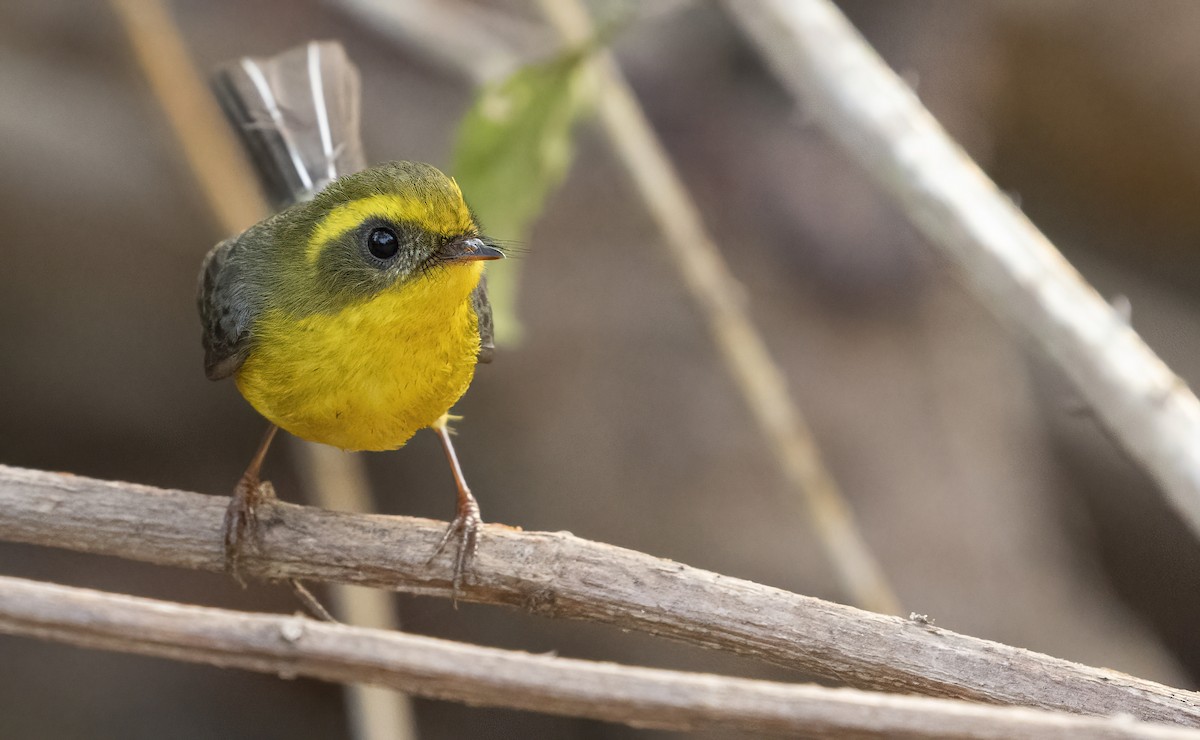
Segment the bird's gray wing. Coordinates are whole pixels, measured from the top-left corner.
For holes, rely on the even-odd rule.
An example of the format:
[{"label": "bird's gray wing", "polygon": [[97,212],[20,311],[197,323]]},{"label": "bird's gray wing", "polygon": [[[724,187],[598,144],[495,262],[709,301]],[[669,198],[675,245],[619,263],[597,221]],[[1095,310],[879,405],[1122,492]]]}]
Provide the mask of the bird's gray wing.
[{"label": "bird's gray wing", "polygon": [[251,328],[257,312],[257,303],[249,294],[248,277],[240,265],[244,262],[236,258],[237,252],[245,247],[241,242],[243,235],[221,241],[208,253],[201,267],[197,298],[203,333],[202,339],[205,352],[205,372],[210,381],[230,376],[240,368],[250,351]]},{"label": "bird's gray wing", "polygon": [[478,363],[488,363],[492,361],[495,349],[493,317],[491,308],[487,293],[486,276],[481,276],[480,282],[472,293],[470,299],[477,317],[478,327],[481,342],[477,359]]}]

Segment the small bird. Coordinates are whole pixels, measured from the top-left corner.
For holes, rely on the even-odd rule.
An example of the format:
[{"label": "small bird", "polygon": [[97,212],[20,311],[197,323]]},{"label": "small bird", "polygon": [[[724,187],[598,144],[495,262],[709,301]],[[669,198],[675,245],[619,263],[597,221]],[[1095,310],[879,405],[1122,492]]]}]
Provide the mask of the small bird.
[{"label": "small bird", "polygon": [[225,567],[240,581],[238,562],[247,534],[257,535],[257,506],[275,493],[259,476],[263,459],[278,427],[304,439],[348,450],[391,450],[402,446],[419,430],[430,426],[440,437],[458,488],[457,512],[431,559],[457,537],[453,585],[456,594],[476,545],[480,510],[462,475],[449,435],[448,412],[470,386],[477,361],[489,362],[493,346],[491,315],[482,278],[484,261],[504,258],[504,253],[481,231],[456,182],[429,164],[391,162],[336,179],[310,200],[293,206],[216,245],[203,261],[198,294],[207,376],[213,380],[233,376],[241,395],[272,424],[253,459],[238,483],[224,519]]}]

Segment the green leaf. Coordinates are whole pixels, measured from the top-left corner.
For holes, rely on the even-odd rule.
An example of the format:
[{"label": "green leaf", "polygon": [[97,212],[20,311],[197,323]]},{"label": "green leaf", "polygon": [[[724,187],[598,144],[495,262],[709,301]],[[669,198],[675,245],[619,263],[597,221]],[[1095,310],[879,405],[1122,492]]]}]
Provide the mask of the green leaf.
[{"label": "green leaf", "polygon": [[[460,124],[455,149],[453,173],[488,235],[504,242],[527,242],[532,224],[541,213],[548,195],[564,180],[573,156],[573,126],[588,107],[594,86],[586,63],[597,44],[591,43],[549,61],[524,67],[503,80],[483,88]],[[518,340],[520,330],[515,311],[517,261],[507,260],[488,266],[489,293],[494,311],[498,343],[511,344]]]}]

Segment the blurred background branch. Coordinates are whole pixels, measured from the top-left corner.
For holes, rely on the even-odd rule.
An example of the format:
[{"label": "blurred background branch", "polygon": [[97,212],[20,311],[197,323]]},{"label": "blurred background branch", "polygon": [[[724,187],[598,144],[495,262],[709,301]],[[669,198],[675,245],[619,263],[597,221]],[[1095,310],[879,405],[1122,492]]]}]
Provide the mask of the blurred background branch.
[{"label": "blurred background branch", "polygon": [[524,21],[510,13],[459,0],[339,0],[336,5],[392,38],[399,44],[413,48],[435,64],[462,76],[477,85],[493,82],[513,72],[524,61],[513,49],[552,51],[546,33],[535,24]]},{"label": "blurred background branch", "polygon": [[256,185],[256,180],[206,86],[192,64],[185,43],[161,0],[110,0],[111,6],[120,18],[141,70],[177,138],[186,161],[218,223],[221,233],[227,235],[239,233],[269,213]]},{"label": "blurred background branch", "polygon": [[832,137],[840,142],[880,187],[900,204],[911,221],[961,270],[968,284],[992,311],[1012,322],[1063,369],[1099,418],[1125,449],[1153,477],[1195,535],[1200,537],[1200,402],[1186,384],[1149,348],[1121,315],[1095,291],[1024,214],[955,143],[907,85],[887,66],[830,0],[729,0],[725,3],[782,82]]},{"label": "blurred background branch", "polygon": [[727,730],[819,738],[870,737],[903,738],[1056,738],[1065,736],[1181,740],[1200,738],[1199,731],[1122,719],[1101,719],[1026,709],[988,706],[953,700],[890,695],[599,663],[481,647],[395,632],[310,621],[302,616],[262,615],[178,604],[0,576],[0,631],[77,645],[278,674],[381,686],[431,698],[593,718],[643,727],[679,730]]},{"label": "blurred background branch", "polygon": [[[517,606],[540,615],[597,621],[755,658],[865,688],[1104,715],[1125,712],[1141,719],[1200,727],[1200,696],[1105,669],[1094,668],[936,628],[924,620],[888,617],[728,577],[562,533],[528,533],[489,524],[470,578],[459,600]],[[223,567],[222,550],[212,536],[222,520],[225,503],[218,497],[0,466],[0,539],[137,559],[152,563],[220,571]],[[261,552],[246,554],[243,567],[247,575],[268,579],[296,578],[357,584],[425,594],[450,595],[449,573],[425,564],[443,528],[430,520],[341,513],[277,502],[259,516],[265,525]]]}]

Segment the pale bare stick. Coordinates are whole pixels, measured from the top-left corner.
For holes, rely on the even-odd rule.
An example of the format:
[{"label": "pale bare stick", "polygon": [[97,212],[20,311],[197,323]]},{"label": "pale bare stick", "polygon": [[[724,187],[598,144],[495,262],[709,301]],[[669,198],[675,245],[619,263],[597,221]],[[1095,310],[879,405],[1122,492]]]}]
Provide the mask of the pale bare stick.
[{"label": "pale bare stick", "polygon": [[625,666],[487,648],[408,634],[313,621],[302,617],[254,614],[179,604],[0,576],[0,633],[30,636],[77,645],[278,674],[383,686],[431,698],[583,717],[672,730],[718,729],[824,737],[952,738],[1200,738],[1200,731],[1121,719],[1105,719],[1023,708],[998,707],[953,700],[883,694]]},{"label": "pale bare stick", "polygon": [[[1094,668],[935,627],[926,621],[885,616],[713,573],[563,533],[528,533],[495,524],[484,526],[470,581],[463,585],[459,600],[508,605],[546,616],[593,620],[753,658],[864,688],[958,698],[1101,715],[1125,713],[1141,719],[1200,727],[1200,695],[1100,668]],[[224,563],[219,533],[226,498],[47,472],[0,466],[0,539],[136,559],[157,564],[221,571]],[[348,583],[449,597],[452,575],[446,567],[426,567],[427,556],[442,535],[445,523],[422,519],[343,513],[274,501],[260,511],[263,551],[247,553],[242,569],[249,576],[282,580],[292,578]]]},{"label": "pale bare stick", "polygon": [[1008,320],[1059,365],[1123,448],[1154,478],[1193,533],[1200,535],[1200,402],[1184,382],[1163,363],[1120,315],[1095,291],[1024,214],[955,143],[915,96],[829,0],[726,0],[727,7],[807,114],[838,141],[940,251],[960,268],[971,288],[989,309]]}]

